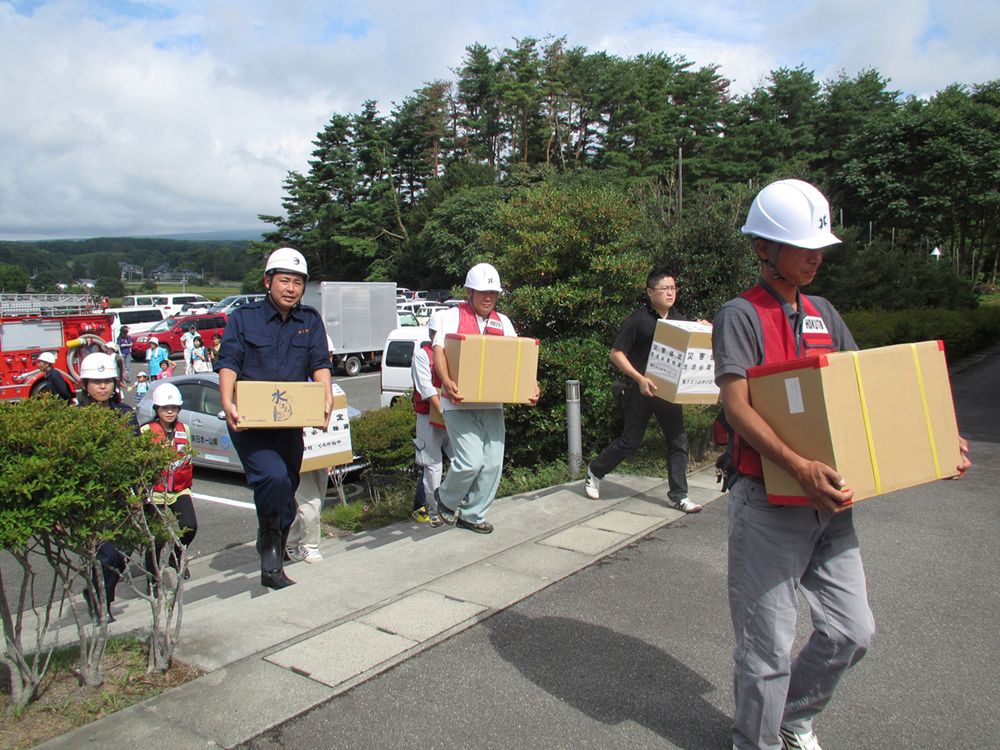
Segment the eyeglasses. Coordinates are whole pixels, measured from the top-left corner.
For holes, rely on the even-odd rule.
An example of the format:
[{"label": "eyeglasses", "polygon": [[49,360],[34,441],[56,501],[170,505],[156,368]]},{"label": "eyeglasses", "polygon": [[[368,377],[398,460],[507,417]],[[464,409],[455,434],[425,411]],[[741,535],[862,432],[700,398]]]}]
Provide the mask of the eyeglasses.
[{"label": "eyeglasses", "polygon": [[658,291],[673,292],[677,290],[677,286],[673,285],[669,285],[671,286],[653,287],[649,288],[653,291]]}]

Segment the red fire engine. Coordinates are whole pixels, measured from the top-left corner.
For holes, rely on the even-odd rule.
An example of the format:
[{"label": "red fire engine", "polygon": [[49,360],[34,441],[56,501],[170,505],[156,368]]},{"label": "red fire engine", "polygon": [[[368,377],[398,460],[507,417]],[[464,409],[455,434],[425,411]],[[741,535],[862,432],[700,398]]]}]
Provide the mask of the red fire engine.
[{"label": "red fire engine", "polygon": [[3,294],[0,298],[0,400],[25,398],[47,389],[48,385],[37,366],[37,356],[44,351],[52,351],[56,356],[55,368],[64,374],[72,385],[79,381],[79,364],[87,354],[100,350],[105,342],[112,340],[111,317],[94,311],[99,308],[88,295],[25,295]]}]

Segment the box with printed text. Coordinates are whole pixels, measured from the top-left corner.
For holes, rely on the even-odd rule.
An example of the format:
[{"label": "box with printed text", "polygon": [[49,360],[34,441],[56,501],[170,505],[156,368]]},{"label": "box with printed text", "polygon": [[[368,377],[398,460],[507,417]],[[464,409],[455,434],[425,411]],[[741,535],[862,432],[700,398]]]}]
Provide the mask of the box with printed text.
[{"label": "box with printed text", "polygon": [[[782,440],[794,451],[809,460],[818,460],[836,469],[854,492],[853,502],[955,475],[961,459],[958,432],[943,342],[932,341],[816,356],[752,368],[747,373],[752,406]],[[762,456],[764,478],[770,503],[808,505],[808,501],[796,480]]]},{"label": "box with printed text", "polygon": [[712,327],[698,322],[660,319],[657,324],[644,375],[657,385],[656,396],[672,403],[685,404],[714,404],[718,402],[719,390],[715,383],[714,361],[712,347]]},{"label": "box with printed text", "polygon": [[309,427],[304,429],[304,450],[301,468],[302,472],[350,464],[353,460],[349,415],[346,395],[338,383],[332,383],[333,403],[329,424],[326,429]]},{"label": "box with printed text", "polygon": [[464,403],[528,403],[533,396],[537,385],[537,373],[539,349],[539,341],[531,338],[487,335],[461,334],[446,334],[444,348],[451,377],[456,381]]},{"label": "box with printed text", "polygon": [[237,409],[241,417],[240,425],[251,428],[282,428],[325,427],[325,387],[323,383],[299,382],[237,381],[235,398]]}]

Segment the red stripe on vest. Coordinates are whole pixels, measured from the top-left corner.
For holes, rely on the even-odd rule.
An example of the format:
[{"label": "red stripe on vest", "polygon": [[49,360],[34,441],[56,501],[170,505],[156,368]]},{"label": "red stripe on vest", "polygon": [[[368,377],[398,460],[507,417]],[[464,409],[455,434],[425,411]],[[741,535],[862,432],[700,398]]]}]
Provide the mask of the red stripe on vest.
[{"label": "red stripe on vest", "polygon": [[484,330],[480,331],[477,314],[466,301],[459,306],[459,318],[458,333],[482,335],[483,334],[504,336],[503,324],[498,314],[495,310],[491,311]]},{"label": "red stripe on vest", "polygon": [[[802,309],[806,316],[803,328],[801,352],[796,352],[795,337],[790,320],[783,310],[782,303],[763,287],[758,285],[741,296],[751,302],[761,323],[764,347],[764,365],[835,352],[834,343],[819,312],[806,295],[801,295]],[[734,432],[733,437],[734,443],[733,454],[738,472],[763,480],[763,472],[760,454]],[[813,330],[806,331],[808,322]]]},{"label": "red stripe on vest", "polygon": [[[415,382],[413,396],[413,406],[416,413],[426,414],[430,414],[430,402],[422,397],[417,388]],[[434,364],[434,359],[432,346],[426,345],[420,348],[427,353],[429,358],[432,378],[432,383],[435,388],[441,388],[441,381],[436,371]]]}]

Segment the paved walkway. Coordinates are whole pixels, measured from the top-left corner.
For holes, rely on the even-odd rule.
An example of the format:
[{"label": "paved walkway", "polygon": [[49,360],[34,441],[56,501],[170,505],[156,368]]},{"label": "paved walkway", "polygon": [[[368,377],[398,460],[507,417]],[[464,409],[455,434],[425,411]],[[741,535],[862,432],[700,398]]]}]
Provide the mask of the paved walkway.
[{"label": "paved walkway", "polygon": [[[586,498],[581,481],[496,501],[489,517],[497,529],[489,536],[445,526],[431,530],[426,524],[402,523],[360,535],[322,541],[323,563],[297,563],[286,568],[297,584],[281,591],[267,591],[259,585],[259,561],[251,543],[191,562],[192,579],[185,590],[184,622],[176,657],[209,672],[203,677],[39,746],[46,749],[77,748],[89,742],[169,750],[215,746],[231,748],[335,696],[684,516],[667,506],[666,480],[645,477],[611,475],[602,482],[602,500]],[[127,601],[113,628],[114,634],[147,627],[150,609],[144,600]],[[691,500],[705,504],[719,497],[713,469],[690,476]]]}]

